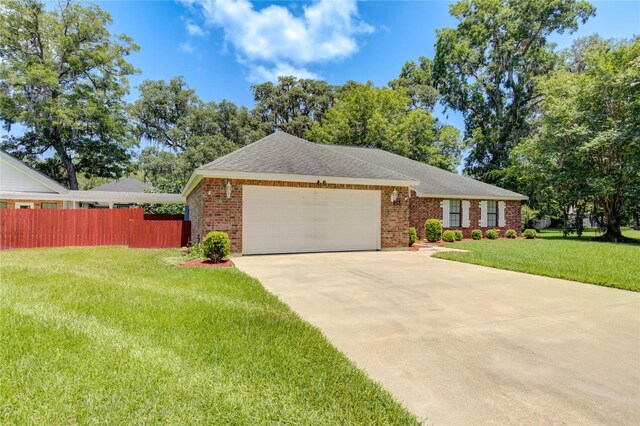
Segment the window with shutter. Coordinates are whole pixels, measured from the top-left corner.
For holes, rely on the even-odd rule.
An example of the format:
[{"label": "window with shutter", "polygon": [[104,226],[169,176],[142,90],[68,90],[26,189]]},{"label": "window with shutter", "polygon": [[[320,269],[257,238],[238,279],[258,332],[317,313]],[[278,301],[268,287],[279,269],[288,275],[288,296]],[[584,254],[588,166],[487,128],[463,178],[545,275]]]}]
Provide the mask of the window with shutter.
[{"label": "window with shutter", "polygon": [[461,200],[449,200],[449,227],[461,227]]}]

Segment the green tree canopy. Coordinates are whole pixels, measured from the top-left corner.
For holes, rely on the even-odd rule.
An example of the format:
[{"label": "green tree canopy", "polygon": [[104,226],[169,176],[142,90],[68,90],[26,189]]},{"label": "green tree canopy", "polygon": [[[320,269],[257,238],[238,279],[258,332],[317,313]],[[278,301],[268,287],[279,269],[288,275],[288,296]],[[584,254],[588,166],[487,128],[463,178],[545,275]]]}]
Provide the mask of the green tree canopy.
[{"label": "green tree canopy", "polygon": [[420,108],[432,111],[439,99],[439,92],[435,86],[435,82],[433,78],[433,63],[431,59],[421,56],[418,63],[411,61],[405,63],[398,78],[389,82],[389,86],[395,90],[404,90],[411,100],[411,105],[413,109]]},{"label": "green tree canopy", "polygon": [[449,170],[454,171],[460,161],[461,149],[460,135],[455,127],[440,124],[429,112],[423,109],[411,109],[411,99],[404,90],[394,90],[387,88],[376,88],[369,84],[362,84],[350,82],[341,89],[335,104],[327,113],[323,121],[314,124],[308,134],[310,140],[322,143],[378,148]]},{"label": "green tree canopy", "polygon": [[305,79],[298,79],[292,76],[279,76],[277,85],[269,82],[252,86],[255,104],[254,111],[264,122],[269,124],[272,131],[279,129],[302,138],[306,137],[308,131],[314,123],[322,120],[328,110],[333,104],[336,93],[336,88],[321,80]]},{"label": "green tree canopy", "polygon": [[139,156],[139,165],[145,179],[149,179],[153,186],[168,192],[177,192],[196,168],[266,135],[267,124],[261,122],[260,118],[245,107],[239,107],[230,101],[224,100],[220,102],[203,102],[187,84],[182,77],[177,77],[167,82],[146,80],[139,87],[140,95],[130,109],[136,124],[136,134],[142,139],[156,144],[144,149]]},{"label": "green tree canopy", "polygon": [[465,137],[472,150],[466,160],[466,171],[473,176],[496,184],[496,174],[490,173],[508,165],[510,149],[531,132],[528,122],[540,100],[535,93],[535,78],[550,72],[554,67],[555,55],[551,52],[547,37],[554,32],[561,33],[567,30],[575,30],[580,22],[586,21],[594,12],[595,8],[586,1],[566,0],[462,0],[450,6],[450,12],[458,21],[457,28],[445,28],[437,31],[436,52],[433,65],[433,72],[444,104],[448,107],[462,112],[465,120]]},{"label": "green tree canopy", "polygon": [[533,158],[528,157],[529,164],[544,164],[541,169],[546,170],[554,189],[564,202],[575,205],[586,200],[592,200],[603,211],[606,230],[603,239],[610,241],[624,241],[620,228],[622,220],[634,205],[638,204],[637,194],[640,188],[640,37],[627,41],[604,40],[596,36],[576,42],[566,57],[563,66],[553,74],[540,80],[541,114],[536,123],[540,130],[527,142],[532,148],[531,153],[537,153]]},{"label": "green tree canopy", "polygon": [[94,5],[84,5],[72,1],[59,3],[51,8],[36,0],[3,1],[0,13],[0,118],[8,132],[16,122],[24,129],[23,135],[4,138],[3,148],[21,158],[38,156],[53,149],[66,173],[66,178],[71,189],[78,189],[77,173],[81,172],[88,176],[120,177],[130,158],[129,148],[136,142],[132,136],[124,98],[129,89],[127,77],[136,71],[124,58],[137,48],[126,35],[113,36],[106,27],[112,22],[109,14]]}]

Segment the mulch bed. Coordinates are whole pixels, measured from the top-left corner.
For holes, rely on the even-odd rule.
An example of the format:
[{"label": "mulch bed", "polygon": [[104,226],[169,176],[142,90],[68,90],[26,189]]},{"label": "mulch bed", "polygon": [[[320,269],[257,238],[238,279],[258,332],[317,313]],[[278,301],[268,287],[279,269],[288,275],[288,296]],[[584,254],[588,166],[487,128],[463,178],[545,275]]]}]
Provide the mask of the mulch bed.
[{"label": "mulch bed", "polygon": [[226,259],[219,263],[214,263],[208,259],[196,259],[194,260],[178,263],[178,266],[191,267],[219,268],[225,268],[234,267],[233,263],[230,259]]}]

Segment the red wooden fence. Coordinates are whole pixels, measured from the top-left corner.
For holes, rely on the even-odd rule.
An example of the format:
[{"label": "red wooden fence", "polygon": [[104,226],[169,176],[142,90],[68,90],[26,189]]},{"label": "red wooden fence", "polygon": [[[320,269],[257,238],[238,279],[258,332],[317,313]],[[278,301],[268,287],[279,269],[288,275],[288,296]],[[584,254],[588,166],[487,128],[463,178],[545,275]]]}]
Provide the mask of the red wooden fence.
[{"label": "red wooden fence", "polygon": [[[136,247],[179,247],[187,244],[190,233],[190,222],[182,221],[144,221],[144,209],[0,209],[0,249],[40,247],[115,245],[127,245],[138,227],[147,230],[142,235],[148,235],[141,244],[139,239],[135,240]],[[180,233],[176,236],[175,229],[179,229]]]},{"label": "red wooden fence", "polygon": [[191,229],[189,221],[161,220],[143,220],[141,221],[131,221],[128,245],[133,248],[165,248],[186,246]]}]

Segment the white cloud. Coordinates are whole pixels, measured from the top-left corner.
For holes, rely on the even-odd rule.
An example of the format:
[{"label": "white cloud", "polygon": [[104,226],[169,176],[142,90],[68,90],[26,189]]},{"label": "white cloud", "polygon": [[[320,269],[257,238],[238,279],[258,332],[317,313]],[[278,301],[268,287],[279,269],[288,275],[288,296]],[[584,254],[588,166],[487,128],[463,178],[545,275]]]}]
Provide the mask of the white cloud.
[{"label": "white cloud", "polygon": [[195,52],[195,48],[188,42],[185,42],[180,44],[180,50],[185,53],[191,53]]},{"label": "white cloud", "polygon": [[299,78],[310,79],[315,79],[319,78],[317,74],[310,71],[304,68],[297,68],[285,63],[279,63],[269,67],[261,65],[253,65],[247,79],[253,83],[261,83],[267,81],[276,81],[278,76],[295,76]]},{"label": "white cloud", "polygon": [[343,59],[355,53],[358,48],[356,36],[373,32],[373,28],[358,18],[357,4],[355,0],[344,0],[338,1],[322,0],[302,8],[302,13],[294,15],[287,7],[280,5],[271,5],[258,10],[247,0],[208,0],[204,2],[187,3],[191,11],[199,6],[206,25],[221,28],[224,33],[225,41],[233,46],[240,61],[249,65],[252,69],[249,77],[254,80],[263,77],[273,81],[281,73],[289,73],[299,77],[316,75],[307,69],[310,65]]},{"label": "white cloud", "polygon": [[206,31],[200,26],[189,21],[186,25],[186,29],[188,34],[192,36],[203,36],[207,34],[207,31]]}]

